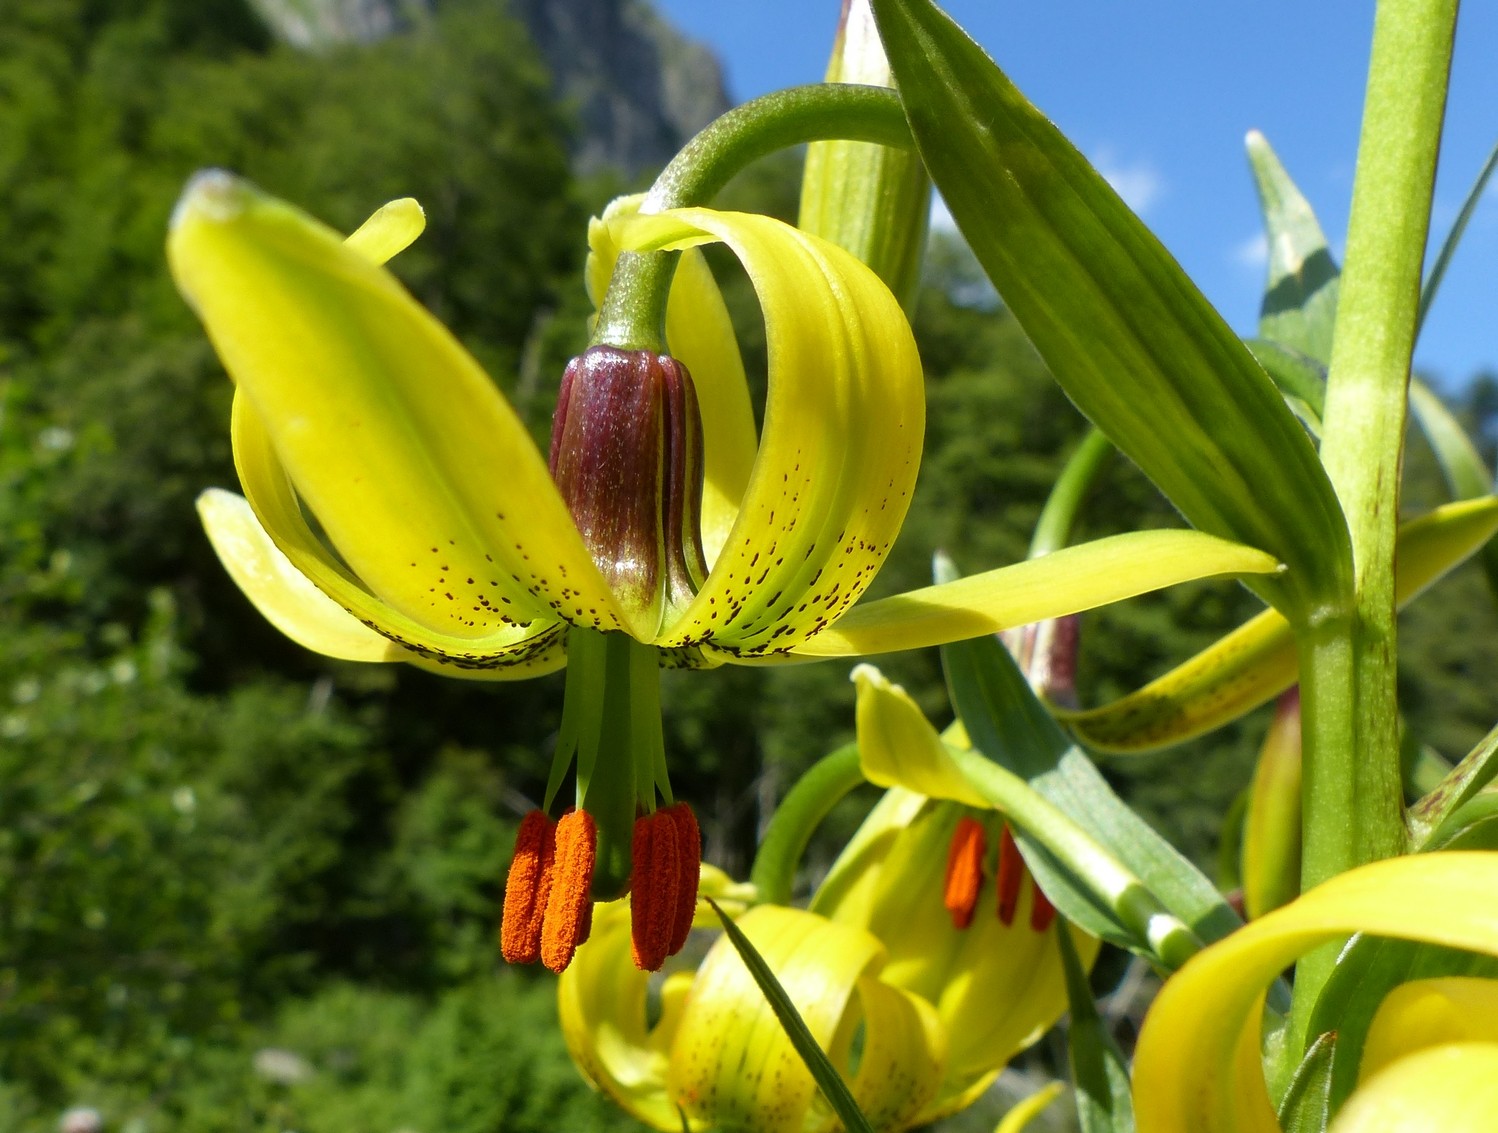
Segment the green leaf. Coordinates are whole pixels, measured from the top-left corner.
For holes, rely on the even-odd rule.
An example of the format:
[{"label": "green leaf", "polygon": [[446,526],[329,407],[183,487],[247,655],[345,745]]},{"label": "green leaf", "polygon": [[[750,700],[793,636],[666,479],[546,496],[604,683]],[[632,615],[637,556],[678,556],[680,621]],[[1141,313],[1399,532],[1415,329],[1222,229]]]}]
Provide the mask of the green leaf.
[{"label": "green leaf", "polygon": [[768,1002],[789,1039],[817,1084],[829,1106],[849,1133],[873,1133],[872,1128],[860,1110],[845,1082],[816,1041],[776,977],[747,937],[714,900],[705,898],[719,918],[726,935]]},{"label": "green leaf", "polygon": [[1331,1114],[1330,1100],[1333,1068],[1337,1047],[1337,1037],[1334,1031],[1318,1036],[1299,1065],[1278,1108],[1278,1118],[1284,1133],[1324,1133]]},{"label": "green leaf", "polygon": [[1436,394],[1423,382],[1413,378],[1410,385],[1411,406],[1436,456],[1453,499],[1465,499],[1486,495],[1492,490],[1493,478],[1476,447],[1455,417]]},{"label": "green leaf", "polygon": [[1436,834],[1456,812],[1470,801],[1498,775],[1498,728],[1494,728],[1454,769],[1440,786],[1410,807],[1407,817],[1414,846],[1419,849],[1429,848]]},{"label": "green leaf", "polygon": [[1261,308],[1259,333],[1264,338],[1304,355],[1324,365],[1330,360],[1339,284],[1339,270],[1330,253],[1328,242],[1310,206],[1286,172],[1264,136],[1257,131],[1250,131],[1245,141],[1264,219],[1269,254],[1267,286]]},{"label": "green leaf", "polygon": [[1443,976],[1498,977],[1498,959],[1461,950],[1399,939],[1359,935],[1343,952],[1315,1005],[1309,1024],[1310,1033],[1337,1032],[1338,1055],[1333,1064],[1330,1088],[1330,1105],[1335,1112],[1355,1088],[1368,1028],[1380,1004],[1394,987],[1411,980]]},{"label": "green leaf", "polygon": [[1320,434],[1324,409],[1326,372],[1324,364],[1292,348],[1266,338],[1246,339],[1246,345],[1280,390],[1291,409],[1315,436]]},{"label": "green leaf", "polygon": [[[951,698],[975,748],[989,759],[1028,782],[1035,791],[1089,831],[1200,939],[1209,943],[1226,935],[1241,923],[1209,880],[1119,799],[1083,751],[1068,740],[1030,688],[1009,653],[992,637],[945,646],[942,653]],[[1059,909],[1063,905],[1043,874],[1051,872],[1048,861],[1031,861],[1031,852],[1026,858]],[[1033,850],[1035,844],[1022,836],[1021,849]]]},{"label": "green leaf", "polygon": [[1498,166],[1498,144],[1489,153],[1442,246],[1422,287],[1416,323],[1417,336],[1442,281],[1445,272],[1489,180]]},{"label": "green leaf", "polygon": [[1339,505],[1308,438],[1258,363],[1146,227],[1055,127],[1027,102],[986,54],[928,0],[873,0],[876,16],[920,153],[959,227],[1001,295],[1071,399],[1155,482],[1195,527],[1269,551],[1291,568],[1285,580],[1255,580],[1247,584],[1276,601],[1300,607],[1344,599],[1352,584],[1349,539]]},{"label": "green leaf", "polygon": [[1125,1059],[1097,1010],[1086,975],[1069,935],[1059,923],[1055,936],[1063,960],[1070,1016],[1068,1047],[1079,1122],[1082,1133],[1132,1133],[1135,1128],[1129,1075]]},{"label": "green leaf", "polygon": [[[1488,494],[1493,489],[1493,478],[1476,447],[1460,423],[1440,399],[1420,380],[1412,378],[1409,392],[1411,408],[1436,457],[1453,499],[1466,499]],[[1490,544],[1482,552],[1482,562],[1490,591],[1498,598],[1498,545]]]}]

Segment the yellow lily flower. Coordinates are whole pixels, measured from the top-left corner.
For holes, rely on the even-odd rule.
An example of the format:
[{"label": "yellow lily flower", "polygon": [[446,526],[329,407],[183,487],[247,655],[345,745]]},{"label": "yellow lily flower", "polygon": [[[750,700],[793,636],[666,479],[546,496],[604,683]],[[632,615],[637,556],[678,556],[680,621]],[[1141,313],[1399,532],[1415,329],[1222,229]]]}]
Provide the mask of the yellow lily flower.
[{"label": "yellow lily flower", "polygon": [[[853,1096],[875,1129],[893,1131],[923,1125],[973,1104],[1015,1054],[1038,1039],[1066,1010],[1065,973],[1052,931],[1068,931],[1086,965],[1096,957],[1098,940],[1061,921],[1029,875],[1012,840],[994,812],[931,799],[896,786],[872,810],[804,911],[775,905],[755,905],[735,918],[782,984],[834,1065],[844,1068]],[[719,938],[696,972],[673,972],[661,986],[657,1023],[649,1027],[647,977],[629,969],[628,901],[598,907],[593,934],[559,982],[560,1017],[568,1047],[585,1076],[635,1117],[660,1130],[705,1129],[805,1130],[834,1127],[809,1074],[730,942]],[[751,888],[730,889],[724,876],[704,866],[703,887],[744,902],[757,896]],[[888,730],[867,728],[860,713],[860,744],[884,744]],[[856,1070],[849,1069],[851,1045],[861,1028],[862,1044]],[[716,927],[704,904],[697,927]],[[889,690],[861,686],[861,695],[885,695]]]},{"label": "yellow lily flower", "polygon": [[[309,648],[351,661],[402,661],[454,675],[505,680],[568,668],[564,714],[546,809],[575,761],[581,818],[527,829],[527,885],[515,915],[532,927],[550,920],[586,932],[586,902],[551,908],[552,862],[570,862],[561,882],[607,898],[626,890],[642,842],[659,850],[664,878],[695,877],[695,829],[639,831],[636,818],[672,804],[659,719],[658,666],[769,662],[920,647],[1073,611],[1195,577],[1279,569],[1265,553],[1190,531],[1137,533],[852,609],[880,566],[901,524],[916,476],[924,423],[919,356],[899,306],[873,272],[843,250],[767,217],[690,209],[635,216],[626,202],[591,228],[590,282],[599,294],[620,252],[687,251],[671,287],[664,325],[671,356],[599,343],[567,368],[548,462],[477,362],[380,265],[420,232],[420,212],[409,202],[381,213],[348,240],[228,174],[210,171],[190,182],[174,216],[167,249],[173,273],[237,385],[231,435],[245,498],[210,491],[199,506],[215,548],[242,589],[278,628]],[[762,302],[770,361],[763,435],[757,439],[744,375],[725,308],[695,245],[721,240],[741,260]],[[689,901],[681,898],[675,926],[654,925],[660,939],[680,938]],[[564,967],[575,941],[559,941],[546,962]],[[659,963],[658,948],[641,947],[644,963]],[[529,960],[533,941],[512,949]]]},{"label": "yellow lily flower", "polygon": [[[1136,1052],[1133,1089],[1137,1126],[1141,1133],[1274,1133],[1280,1129],[1261,1069],[1260,1046],[1266,987],[1306,951],[1358,932],[1456,948],[1498,958],[1498,852],[1438,852],[1379,861],[1339,875],[1198,954],[1168,981],[1146,1017]],[[1498,981],[1468,978],[1415,980],[1397,987],[1382,1003],[1365,1040],[1357,1090],[1330,1123],[1331,1133],[1407,1133],[1414,1130],[1472,1133],[1491,1130],[1498,1099]]]}]

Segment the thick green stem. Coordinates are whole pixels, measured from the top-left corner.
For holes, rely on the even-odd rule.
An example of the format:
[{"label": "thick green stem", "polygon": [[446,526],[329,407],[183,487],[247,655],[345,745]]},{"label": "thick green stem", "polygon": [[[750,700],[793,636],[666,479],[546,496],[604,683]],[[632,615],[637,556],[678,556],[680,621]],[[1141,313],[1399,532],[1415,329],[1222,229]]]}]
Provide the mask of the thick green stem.
[{"label": "thick green stem", "polygon": [[[888,88],[847,84],[813,84],[780,91],[751,101],[721,116],[690,141],[661,173],[640,207],[644,214],[707,204],[736,173],[757,159],[790,146],[826,139],[846,139],[909,148],[913,145],[899,96]],[[664,319],[666,297],[675,266],[675,254],[657,252],[621,255],[603,303],[593,337],[593,344],[665,352]]]},{"label": "thick green stem", "polygon": [[[1456,12],[1457,0],[1380,0],[1377,11],[1346,255],[1328,384],[1321,457],[1346,515],[1353,546],[1356,589],[1348,610],[1328,612],[1302,633],[1301,656],[1306,717],[1303,888],[1404,848],[1395,689],[1394,558],[1408,376]],[[1296,973],[1295,1018],[1304,1020],[1329,971],[1330,960],[1317,952]]]},{"label": "thick green stem", "polygon": [[[1314,859],[1322,869],[1339,862],[1325,877],[1349,867],[1361,814],[1359,754],[1348,738],[1357,732],[1356,660],[1352,616],[1321,620],[1298,635],[1301,682],[1302,798],[1302,892],[1314,884],[1305,863]],[[1330,944],[1305,955],[1297,966],[1289,1048],[1296,1059],[1306,1046],[1306,1029],[1320,989],[1328,979],[1339,947]],[[1393,768],[1397,784],[1397,760]]]}]

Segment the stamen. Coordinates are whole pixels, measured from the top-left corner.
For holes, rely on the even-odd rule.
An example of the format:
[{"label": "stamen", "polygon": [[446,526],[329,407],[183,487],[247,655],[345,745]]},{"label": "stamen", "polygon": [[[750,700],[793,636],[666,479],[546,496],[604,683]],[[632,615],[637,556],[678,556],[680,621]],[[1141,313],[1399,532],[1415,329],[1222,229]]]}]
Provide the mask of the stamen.
[{"label": "stamen", "polygon": [[591,928],[592,902],[590,891],[597,850],[597,834],[594,820],[586,811],[578,809],[565,814],[556,826],[553,879],[544,915],[540,954],[543,965],[555,972],[561,972],[569,965],[577,947],[586,939]]},{"label": "stamen", "polygon": [[634,826],[632,848],[631,908],[632,954],[636,967],[644,971],[658,971],[671,951],[679,898],[680,858],[676,825],[671,815],[662,810],[637,819]]},{"label": "stamen", "polygon": [[675,827],[679,865],[674,923],[668,954],[673,955],[683,947],[690,932],[695,914],[700,877],[701,847],[700,830],[694,814],[686,803],[678,803],[662,811],[672,817]]},{"label": "stamen", "polygon": [[1015,918],[1021,886],[1026,873],[1024,863],[1010,829],[1006,823],[1001,836],[997,876],[998,904],[998,917],[1003,925],[1011,926]]},{"label": "stamen", "polygon": [[502,956],[509,963],[533,963],[540,958],[543,919],[552,883],[555,826],[543,810],[532,810],[523,817],[517,836],[514,853],[507,877],[500,935]]},{"label": "stamen", "polygon": [[982,865],[986,850],[986,834],[981,823],[969,816],[963,816],[957,823],[951,841],[945,875],[943,901],[956,929],[966,929],[971,924],[977,904],[982,881]]},{"label": "stamen", "polygon": [[1032,877],[1033,900],[1030,918],[1030,927],[1037,932],[1043,932],[1047,931],[1055,919],[1057,911]]}]

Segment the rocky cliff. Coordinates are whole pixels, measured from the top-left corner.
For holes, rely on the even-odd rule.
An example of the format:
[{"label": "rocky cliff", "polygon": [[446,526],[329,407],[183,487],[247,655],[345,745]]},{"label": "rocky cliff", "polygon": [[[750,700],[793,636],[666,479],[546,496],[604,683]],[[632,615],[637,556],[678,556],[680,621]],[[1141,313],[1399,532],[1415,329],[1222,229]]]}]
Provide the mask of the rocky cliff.
[{"label": "rocky cliff", "polygon": [[[706,47],[686,39],[644,0],[490,0],[498,14],[507,11],[520,20],[552,74],[558,96],[573,109],[579,128],[572,152],[581,173],[613,168],[631,176],[659,168],[696,131],[729,106],[718,59]],[[336,43],[369,42],[408,31],[431,17],[445,0],[251,0],[279,37],[300,48],[314,50]]]}]

